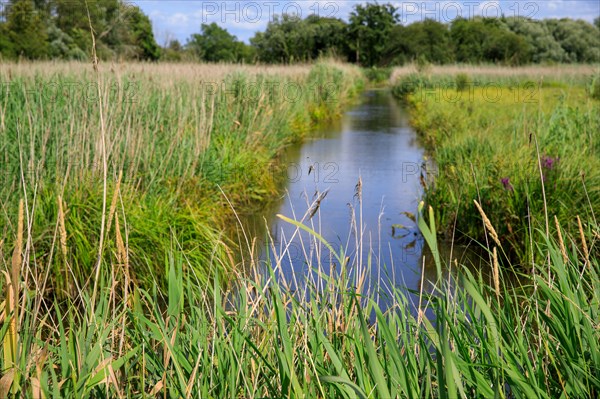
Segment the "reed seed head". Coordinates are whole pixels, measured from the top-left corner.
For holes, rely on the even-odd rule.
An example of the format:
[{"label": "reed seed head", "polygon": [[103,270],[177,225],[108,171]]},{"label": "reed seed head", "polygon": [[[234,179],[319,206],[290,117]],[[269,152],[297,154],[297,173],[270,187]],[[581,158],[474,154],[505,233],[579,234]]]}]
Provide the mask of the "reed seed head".
[{"label": "reed seed head", "polygon": [[581,220],[578,214],[577,216],[578,228],[579,229],[580,237],[582,243],[582,247],[585,260],[587,266],[591,268],[591,266],[589,256],[589,252],[584,232]]},{"label": "reed seed head", "polygon": [[564,263],[567,264],[568,260],[568,256],[567,255],[565,246],[560,227],[559,222],[555,214],[554,219],[557,232],[560,250],[563,258]]},{"label": "reed seed head", "polygon": [[485,226],[487,231],[489,232],[491,237],[498,246],[501,247],[501,244],[497,233],[487,216],[480,205],[475,199],[474,201],[475,205],[482,217]]}]

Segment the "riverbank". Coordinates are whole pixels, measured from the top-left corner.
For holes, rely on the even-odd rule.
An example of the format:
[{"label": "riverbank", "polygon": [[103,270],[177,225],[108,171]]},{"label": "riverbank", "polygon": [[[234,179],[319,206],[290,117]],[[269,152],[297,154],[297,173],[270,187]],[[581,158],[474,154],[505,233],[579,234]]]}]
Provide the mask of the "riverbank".
[{"label": "riverbank", "polygon": [[346,102],[362,89],[362,78],[358,69],[343,64],[285,67],[132,64],[102,65],[97,75],[89,65],[73,63],[22,64],[2,64],[0,76],[3,83],[1,101],[2,192],[4,215],[0,220],[6,254],[10,254],[15,241],[18,203],[24,199],[27,227],[28,261],[35,258],[36,268],[51,271],[43,294],[67,297],[80,287],[90,284],[99,264],[125,263],[132,278],[143,286],[152,286],[165,272],[160,265],[171,250],[176,249],[190,259],[202,281],[215,272],[235,269],[229,237],[223,233],[235,218],[233,211],[243,212],[277,194],[277,182],[283,175],[275,161],[280,151],[289,144],[302,139],[314,125],[337,116]]},{"label": "riverbank", "polygon": [[[556,235],[558,223],[571,233],[590,229],[588,221],[595,221],[594,209],[600,209],[600,145],[596,132],[600,131],[600,83],[585,67],[573,68],[554,68],[554,74],[536,75],[536,69],[513,70],[512,75],[473,70],[473,75],[462,74],[455,75],[438,73],[401,75],[393,90],[396,95],[406,100],[410,109],[412,124],[418,131],[436,167],[429,169],[429,179],[425,192],[425,201],[433,207],[440,233],[447,237],[474,239],[486,246],[492,242],[494,233],[509,257],[527,264],[544,235]],[[473,200],[480,204],[495,232],[485,228],[482,217]],[[552,70],[542,68],[537,71],[548,72]]]},{"label": "riverbank", "polygon": [[[600,391],[599,369],[600,265],[597,258],[583,259],[575,246],[564,246],[581,238],[564,232],[560,240],[550,237],[537,248],[545,262],[532,264],[532,274],[523,275],[522,286],[514,287],[505,283],[503,270],[494,261],[494,280],[491,285],[458,264],[451,266],[461,274],[460,285],[448,280],[452,275],[436,257],[436,281],[423,281],[416,315],[410,312],[410,301],[402,287],[382,287],[384,291],[370,291],[361,278],[375,264],[364,264],[361,270],[345,256],[353,254],[357,248],[331,249],[334,269],[303,285],[301,291],[291,290],[297,277],[282,279],[277,264],[269,264],[265,275],[261,269],[238,278],[229,290],[222,288],[218,273],[212,285],[201,282],[187,256],[174,250],[164,262],[166,289],[129,287],[117,268],[102,271],[96,296],[90,288],[82,290],[63,311],[55,303],[56,315],[44,311],[48,304],[17,289],[18,302],[5,301],[5,314],[26,315],[3,319],[3,393],[59,398],[104,397],[270,397],[365,398],[412,397],[416,398],[501,397],[521,398],[596,397]],[[419,225],[435,256],[437,252],[432,212],[419,212]],[[295,221],[283,219],[298,229],[310,233],[305,251],[318,242],[327,246],[319,233]],[[591,251],[596,250],[597,242],[589,234],[583,235]],[[391,300],[383,310],[379,304],[381,293]],[[284,250],[276,254],[279,259],[291,256]]]},{"label": "riverbank", "polygon": [[[517,288],[506,282],[494,249],[489,252],[494,277],[491,284],[454,261],[445,266],[439,258],[434,212],[421,205],[414,220],[431,250],[436,275],[422,276],[415,313],[403,286],[380,286],[375,289],[365,284],[364,275],[382,266],[378,249],[373,247],[363,263],[360,250],[371,245],[362,225],[354,226],[357,239],[344,247],[333,246],[307,224],[281,217],[294,231],[309,234],[300,253],[308,253],[319,245],[328,249],[328,258],[306,262],[319,273],[300,287],[295,276],[281,276],[281,260],[293,257],[288,248],[273,247],[275,261],[262,266],[255,256],[250,269],[226,285],[218,272],[210,282],[200,272],[207,266],[185,249],[184,239],[191,239],[199,247],[212,244],[197,232],[182,236],[181,221],[169,217],[180,208],[177,201],[165,204],[174,208],[149,207],[147,201],[172,188],[162,176],[190,169],[185,162],[193,158],[187,145],[168,152],[171,135],[159,131],[152,139],[144,137],[149,148],[132,145],[148,163],[140,162],[126,170],[138,178],[107,186],[108,232],[113,232],[114,243],[107,238],[106,251],[114,260],[101,265],[97,277],[64,299],[44,295],[55,270],[41,262],[47,259],[61,261],[59,272],[70,271],[76,244],[86,238],[72,236],[86,202],[57,201],[51,196],[25,196],[10,226],[14,242],[0,240],[5,267],[2,280],[3,296],[0,396],[26,396],[51,398],[116,397],[146,398],[151,397],[314,397],[318,398],[457,397],[596,397],[600,391],[598,351],[600,306],[600,264],[597,257],[582,255],[577,246],[583,241],[589,255],[597,251],[598,224],[589,221],[581,235],[562,230],[559,236],[547,235],[540,241],[529,274],[524,274]],[[131,245],[135,225],[143,221],[156,232],[158,215],[175,227],[163,258],[150,266],[162,272],[150,276],[154,284],[146,286],[130,275],[129,258],[137,255]],[[220,130],[222,138],[211,135],[208,145],[220,159],[233,159],[248,146],[255,151],[260,148],[251,128],[237,147],[222,145],[238,136]],[[215,125],[229,129],[261,112],[253,103],[243,105],[235,101],[224,109],[237,111],[240,119],[213,118]],[[162,117],[144,115],[147,124],[171,116],[170,122],[185,130],[187,119],[165,111],[166,101],[178,98],[166,94],[153,100]],[[141,139],[131,130],[127,140],[108,140],[114,154],[131,157],[129,143]],[[91,128],[83,132],[72,128],[65,137],[77,137],[89,144],[73,148],[69,154],[96,154],[79,150],[95,143]],[[363,221],[363,185],[358,183],[353,192],[358,202],[352,209],[352,220]],[[51,217],[41,212],[56,205],[54,224],[33,235],[29,228]],[[99,172],[78,167],[50,181],[69,182],[71,178]],[[264,116],[268,127],[286,109],[270,108]],[[192,191],[182,189],[180,199],[194,211]],[[136,218],[131,218],[133,200],[145,204]],[[83,197],[99,196],[79,179]],[[39,244],[52,238],[53,245],[47,258]],[[21,157],[30,157],[37,141],[19,151]],[[48,157],[63,146],[46,144]],[[125,117],[124,121],[141,129],[145,124]],[[26,134],[16,122],[17,140]],[[54,121],[69,120],[68,115],[54,115]],[[248,169],[252,155],[244,154]],[[459,270],[460,282],[451,281]],[[33,185],[40,193],[44,184]],[[151,157],[160,148],[168,150]]]}]

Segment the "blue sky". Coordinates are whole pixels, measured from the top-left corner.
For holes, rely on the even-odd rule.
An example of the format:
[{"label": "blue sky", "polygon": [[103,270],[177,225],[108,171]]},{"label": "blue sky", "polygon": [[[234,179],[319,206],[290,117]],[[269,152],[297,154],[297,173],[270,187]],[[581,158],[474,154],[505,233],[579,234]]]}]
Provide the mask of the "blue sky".
[{"label": "blue sky", "polygon": [[[169,0],[133,0],[151,18],[156,39],[161,46],[173,38],[185,43],[191,34],[199,32],[201,24],[215,22],[242,40],[248,42],[255,32],[264,30],[274,15],[279,15],[285,12],[289,14],[298,14],[304,17],[313,14],[336,17],[346,20],[355,4],[367,2],[356,0],[352,1],[340,0],[336,1],[316,0],[283,1],[271,0],[243,1]],[[432,1],[428,0],[400,1],[389,0],[401,11],[403,24],[427,18],[434,18],[448,23],[458,15],[465,17],[476,15],[495,16],[502,14],[528,16],[536,19],[569,17],[591,21],[600,15],[600,0],[551,0],[537,1],[515,0],[452,0]]]}]

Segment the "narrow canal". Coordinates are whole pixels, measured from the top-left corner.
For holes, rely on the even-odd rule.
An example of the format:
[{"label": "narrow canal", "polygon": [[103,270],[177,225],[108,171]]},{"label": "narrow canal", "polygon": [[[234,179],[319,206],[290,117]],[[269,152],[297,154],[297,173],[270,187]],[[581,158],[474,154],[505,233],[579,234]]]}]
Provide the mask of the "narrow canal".
[{"label": "narrow canal", "polygon": [[[421,175],[423,171],[424,152],[410,124],[406,110],[385,90],[372,90],[364,92],[359,101],[334,122],[317,130],[304,142],[287,149],[281,158],[288,170],[282,197],[248,220],[251,231],[262,232],[258,240],[262,259],[288,281],[297,282],[316,270],[328,273],[333,257],[329,250],[313,237],[295,226],[278,218],[277,213],[301,222],[319,233],[337,252],[343,246],[352,264],[368,274],[367,280],[369,285],[395,286],[418,290],[423,272],[426,280],[435,280],[435,267],[430,261],[423,262],[424,242],[415,221],[418,206],[423,194]],[[265,250],[265,242],[272,240],[269,250]],[[266,239],[265,226],[268,226],[270,239]]]}]

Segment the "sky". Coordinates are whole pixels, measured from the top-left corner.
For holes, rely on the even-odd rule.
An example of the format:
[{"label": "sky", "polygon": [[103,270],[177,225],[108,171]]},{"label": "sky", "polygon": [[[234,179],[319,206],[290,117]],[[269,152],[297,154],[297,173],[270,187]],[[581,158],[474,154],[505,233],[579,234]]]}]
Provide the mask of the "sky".
[{"label": "sky", "polygon": [[[345,0],[330,1],[322,0],[305,0],[289,1],[267,0],[220,1],[192,0],[133,0],[151,19],[156,39],[159,45],[165,45],[171,40],[176,39],[185,44],[190,35],[199,32],[201,24],[214,22],[225,28],[239,39],[247,42],[258,31],[264,31],[268,23],[275,16],[283,13],[300,15],[303,19],[313,13],[325,17],[336,17],[347,21],[351,11],[356,4],[367,2],[358,0],[351,1]],[[600,15],[600,0],[547,0],[537,1],[515,0],[488,0],[484,1],[472,0],[452,0],[432,1],[428,0],[400,1],[388,1],[399,9],[401,17],[401,23],[406,24],[428,18],[432,18],[444,22],[450,22],[458,16],[467,18],[477,15],[492,17],[501,15],[530,17],[535,19],[567,17],[591,22]],[[381,0],[380,4],[388,2]]]}]

